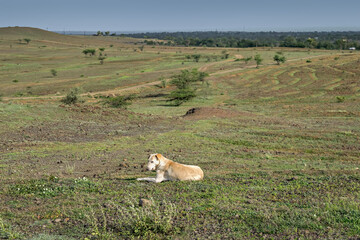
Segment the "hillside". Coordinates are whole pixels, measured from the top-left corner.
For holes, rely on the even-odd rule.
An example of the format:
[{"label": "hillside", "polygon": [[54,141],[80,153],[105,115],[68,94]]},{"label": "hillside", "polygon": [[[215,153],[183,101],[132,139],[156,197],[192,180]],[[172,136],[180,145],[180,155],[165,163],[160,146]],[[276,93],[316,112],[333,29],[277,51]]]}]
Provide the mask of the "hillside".
[{"label": "hillside", "polygon": [[[40,29],[1,29],[8,40],[0,40],[0,170],[0,238],[11,239],[295,239],[360,239],[360,145],[360,107],[359,52],[285,48],[250,48],[246,49],[160,46],[144,46],[131,43],[131,39],[113,37],[77,36],[64,36]],[[204,180],[192,182],[166,182],[158,184],[135,181],[139,177],[150,177],[156,174],[145,170],[147,159],[150,153],[159,153],[179,163],[201,166],[205,174]],[[175,88],[168,79],[184,70],[190,70],[195,68],[210,74],[205,81],[194,86],[197,97],[176,107],[167,99]],[[74,87],[82,89],[81,101],[68,105],[59,101]],[[137,95],[126,109],[107,105],[110,101],[119,100],[114,95],[129,96],[132,92]],[[263,61],[257,69],[255,60],[242,61],[256,54],[262,55]],[[275,54],[285,55],[287,62],[277,65],[273,58]],[[146,207],[139,206],[139,198],[149,199],[153,205]],[[94,56],[85,55],[81,52],[90,46],[97,51]],[[16,40],[25,36],[35,39],[28,44]],[[103,63],[99,62],[100,56],[106,56]]]}]

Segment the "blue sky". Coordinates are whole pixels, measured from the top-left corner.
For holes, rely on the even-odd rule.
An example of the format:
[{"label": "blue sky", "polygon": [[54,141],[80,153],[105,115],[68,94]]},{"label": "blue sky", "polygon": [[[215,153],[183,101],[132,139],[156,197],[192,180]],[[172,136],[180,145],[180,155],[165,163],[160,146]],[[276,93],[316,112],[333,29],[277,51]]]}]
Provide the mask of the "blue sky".
[{"label": "blue sky", "polygon": [[105,0],[99,1],[81,0],[0,0],[0,27],[15,26],[28,26],[57,31],[98,31],[193,31],[197,30],[242,31],[264,31],[339,30],[360,30],[360,0],[326,0],[257,0],[253,1],[231,0],[214,1],[210,0],[135,0],[131,1],[115,0]]}]

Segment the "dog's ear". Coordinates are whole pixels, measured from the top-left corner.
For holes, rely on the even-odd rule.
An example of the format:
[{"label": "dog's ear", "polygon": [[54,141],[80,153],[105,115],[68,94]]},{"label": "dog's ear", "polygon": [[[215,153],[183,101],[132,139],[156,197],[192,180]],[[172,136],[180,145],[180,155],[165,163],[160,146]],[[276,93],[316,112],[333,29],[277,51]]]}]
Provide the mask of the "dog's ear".
[{"label": "dog's ear", "polygon": [[155,155],[158,160],[163,157],[162,156],[161,154],[157,154]]}]

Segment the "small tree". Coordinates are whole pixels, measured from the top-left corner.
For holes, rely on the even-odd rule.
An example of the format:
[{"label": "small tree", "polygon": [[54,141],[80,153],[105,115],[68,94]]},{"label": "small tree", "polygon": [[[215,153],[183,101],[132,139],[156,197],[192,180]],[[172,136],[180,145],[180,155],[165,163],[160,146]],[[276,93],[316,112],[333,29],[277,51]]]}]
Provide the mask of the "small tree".
[{"label": "small tree", "polygon": [[257,67],[256,65],[257,69],[262,62],[264,60],[262,59],[260,54],[256,54],[254,58],[254,60],[256,61]]},{"label": "small tree", "polygon": [[276,54],[273,58],[274,60],[275,61],[276,61],[279,66],[280,64],[281,63],[285,63],[286,59],[286,57],[281,55]]},{"label": "small tree", "polygon": [[174,105],[178,106],[187,101],[195,97],[196,97],[196,91],[192,86],[193,83],[198,82],[204,82],[205,78],[208,74],[204,72],[200,72],[196,69],[191,70],[193,71],[185,70],[181,71],[181,73],[177,75],[172,76],[172,80],[169,82],[177,87],[177,89],[171,92],[168,97],[168,101],[170,101],[174,102]]},{"label": "small tree", "polygon": [[144,49],[144,45],[143,45],[139,47],[140,51],[143,51]]},{"label": "small tree", "polygon": [[102,47],[103,48],[99,48],[99,51],[102,52],[106,49]]},{"label": "small tree", "polygon": [[31,39],[27,38],[24,38],[24,40],[28,45],[30,43]]},{"label": "small tree", "polygon": [[199,54],[195,54],[191,56],[194,60],[195,62],[199,62],[199,61],[201,57],[201,55]]},{"label": "small tree", "polygon": [[101,65],[105,62],[103,61],[107,58],[104,56],[99,56],[98,59],[99,60]]},{"label": "small tree", "polygon": [[57,76],[57,71],[55,69],[51,69],[50,71],[51,73],[54,77]]},{"label": "small tree", "polygon": [[110,31],[106,31],[105,34],[107,36],[111,35],[110,34]]},{"label": "small tree", "polygon": [[168,96],[168,101],[173,101],[175,106],[179,106],[183,103],[197,96],[194,89],[188,88],[184,88],[186,89],[177,89],[171,92]]}]

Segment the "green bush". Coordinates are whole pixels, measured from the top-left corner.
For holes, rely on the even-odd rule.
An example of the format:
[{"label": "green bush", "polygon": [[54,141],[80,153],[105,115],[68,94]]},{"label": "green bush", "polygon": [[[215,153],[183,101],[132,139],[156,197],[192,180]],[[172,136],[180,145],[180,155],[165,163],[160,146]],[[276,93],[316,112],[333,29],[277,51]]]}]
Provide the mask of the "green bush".
[{"label": "green bush", "polygon": [[135,98],[135,95],[130,95],[128,96],[121,96],[111,97],[107,98],[104,102],[110,106],[116,108],[127,108],[127,106],[131,105],[131,101]]},{"label": "green bush", "polygon": [[50,71],[51,73],[54,77],[57,76],[57,71],[55,69],[51,69]]},{"label": "green bush", "polygon": [[94,56],[96,52],[96,50],[94,49],[85,49],[85,51],[84,49],[82,53],[86,55],[87,57],[87,54],[91,54],[89,55]]},{"label": "green bush", "polygon": [[77,88],[73,88],[75,89],[71,89],[71,90],[62,100],[61,98],[61,102],[65,103],[66,104],[74,104],[78,102],[79,102],[80,99],[79,94],[80,90]]},{"label": "green bush", "polygon": [[338,103],[344,102],[345,101],[345,97],[343,96],[337,96],[336,99]]}]

